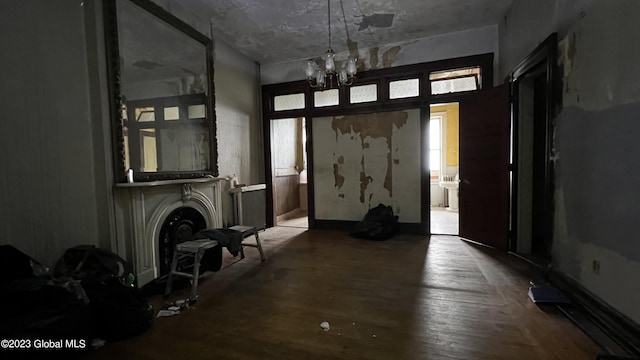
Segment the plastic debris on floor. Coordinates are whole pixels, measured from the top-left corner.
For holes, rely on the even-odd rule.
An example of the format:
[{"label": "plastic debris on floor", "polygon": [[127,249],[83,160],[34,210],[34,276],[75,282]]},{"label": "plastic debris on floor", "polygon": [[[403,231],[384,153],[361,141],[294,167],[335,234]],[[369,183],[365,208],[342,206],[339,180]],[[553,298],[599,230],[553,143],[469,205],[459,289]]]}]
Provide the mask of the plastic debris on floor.
[{"label": "plastic debris on floor", "polygon": [[325,321],[324,321],[320,323],[320,327],[325,331],[328,331],[330,328],[330,326],[329,322]]},{"label": "plastic debris on floor", "polygon": [[180,310],[190,309],[195,302],[195,301],[187,299],[182,300],[177,300],[174,302],[166,305],[156,313],[156,318],[174,316],[180,314]]},{"label": "plastic debris on floor", "polygon": [[528,295],[534,303],[541,303],[564,304],[569,304],[570,301],[561,291],[554,287],[549,285],[537,285],[532,282],[530,288],[529,286]]}]

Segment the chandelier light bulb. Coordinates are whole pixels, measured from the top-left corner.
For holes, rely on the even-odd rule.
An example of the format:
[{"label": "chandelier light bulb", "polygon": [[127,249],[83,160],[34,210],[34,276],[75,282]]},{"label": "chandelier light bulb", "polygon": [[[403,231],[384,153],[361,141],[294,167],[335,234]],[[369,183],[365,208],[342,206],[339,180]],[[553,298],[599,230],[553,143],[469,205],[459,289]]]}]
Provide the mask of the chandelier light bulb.
[{"label": "chandelier light bulb", "polygon": [[321,70],[318,70],[317,73],[316,79],[316,83],[320,86],[324,86],[325,82],[325,78],[326,74],[325,71]]},{"label": "chandelier light bulb", "polygon": [[352,58],[349,58],[347,64],[347,70],[346,70],[349,76],[354,76],[357,72],[356,59]]},{"label": "chandelier light bulb", "polygon": [[335,71],[334,53],[330,48],[325,55],[325,68],[327,73],[331,73]]},{"label": "chandelier light bulb", "polygon": [[339,75],[339,81],[341,84],[345,84],[347,81],[347,70],[343,68],[340,72]]},{"label": "chandelier light bulb", "polygon": [[315,62],[312,60],[308,60],[306,66],[305,71],[307,78],[307,79],[311,79],[315,76],[316,70]]}]

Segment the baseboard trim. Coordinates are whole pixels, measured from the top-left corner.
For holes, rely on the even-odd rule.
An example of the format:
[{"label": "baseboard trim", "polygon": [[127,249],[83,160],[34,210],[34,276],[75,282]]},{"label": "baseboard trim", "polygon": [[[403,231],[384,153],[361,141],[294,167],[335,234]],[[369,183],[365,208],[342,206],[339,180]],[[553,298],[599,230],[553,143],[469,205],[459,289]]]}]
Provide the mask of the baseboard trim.
[{"label": "baseboard trim", "polygon": [[581,284],[555,269],[551,268],[548,274],[549,281],[569,297],[572,302],[584,310],[592,319],[595,324],[623,349],[631,355],[635,357],[640,357],[640,326],[632,320],[609,305],[588,290]]},{"label": "baseboard trim", "polygon": [[[350,232],[356,225],[360,221],[332,220],[320,220],[316,219],[314,223],[313,229],[326,230],[332,230],[345,231]],[[403,234],[420,235],[425,235],[425,231],[423,226],[419,223],[399,223],[399,232]]]}]

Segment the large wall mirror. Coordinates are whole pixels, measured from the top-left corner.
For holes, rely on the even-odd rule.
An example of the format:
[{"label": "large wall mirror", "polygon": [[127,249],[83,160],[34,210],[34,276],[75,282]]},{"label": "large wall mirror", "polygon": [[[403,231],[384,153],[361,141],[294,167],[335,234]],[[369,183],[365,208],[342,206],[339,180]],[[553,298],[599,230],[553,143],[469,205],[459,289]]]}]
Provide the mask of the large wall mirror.
[{"label": "large wall mirror", "polygon": [[111,99],[112,130],[116,180],[125,183],[127,170],[132,168],[135,181],[148,181],[202,177],[209,175],[217,176],[217,148],[215,124],[212,41],[207,37],[175,17],[149,0],[105,0],[105,24]]}]

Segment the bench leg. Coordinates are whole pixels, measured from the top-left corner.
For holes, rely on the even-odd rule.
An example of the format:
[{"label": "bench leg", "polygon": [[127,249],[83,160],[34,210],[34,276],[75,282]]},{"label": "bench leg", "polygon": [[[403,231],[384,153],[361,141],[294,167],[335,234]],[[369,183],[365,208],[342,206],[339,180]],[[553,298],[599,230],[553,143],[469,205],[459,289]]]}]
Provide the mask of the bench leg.
[{"label": "bench leg", "polygon": [[192,280],[191,299],[193,301],[197,300],[197,291],[199,276],[200,266],[200,262],[204,254],[204,250],[203,249],[199,249],[196,254],[195,257],[193,266],[194,266],[193,276]]},{"label": "bench leg", "polygon": [[263,263],[265,260],[265,258],[263,250],[261,244],[258,233],[257,229],[255,233],[254,233],[258,249],[260,254],[261,260]]},{"label": "bench leg", "polygon": [[169,295],[171,292],[174,279],[173,274],[176,270],[179,257],[179,253],[175,248],[174,251],[172,260],[167,280],[167,282],[165,290],[165,295]]}]

